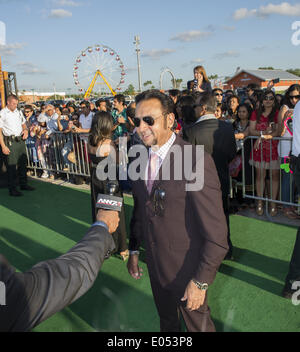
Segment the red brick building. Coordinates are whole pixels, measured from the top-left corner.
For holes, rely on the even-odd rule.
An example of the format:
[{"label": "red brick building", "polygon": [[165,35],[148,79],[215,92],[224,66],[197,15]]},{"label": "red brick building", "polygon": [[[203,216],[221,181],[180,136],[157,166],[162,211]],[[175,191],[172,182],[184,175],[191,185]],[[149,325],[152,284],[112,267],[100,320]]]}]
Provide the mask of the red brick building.
[{"label": "red brick building", "polygon": [[48,98],[53,97],[56,95],[56,99],[65,99],[66,93],[64,92],[42,92],[44,93],[38,92],[29,92],[23,91],[18,93],[20,101],[20,102],[24,102],[28,104],[31,104],[38,101],[46,101]]},{"label": "red brick building", "polygon": [[233,89],[246,87],[248,84],[253,83],[257,84],[261,88],[266,88],[269,82],[270,81],[279,78],[280,81],[274,87],[276,91],[283,91],[287,89],[290,85],[295,84],[300,84],[300,77],[297,76],[283,70],[263,70],[257,69],[259,70],[241,70],[234,75],[233,77],[226,81],[224,85],[224,89]]}]

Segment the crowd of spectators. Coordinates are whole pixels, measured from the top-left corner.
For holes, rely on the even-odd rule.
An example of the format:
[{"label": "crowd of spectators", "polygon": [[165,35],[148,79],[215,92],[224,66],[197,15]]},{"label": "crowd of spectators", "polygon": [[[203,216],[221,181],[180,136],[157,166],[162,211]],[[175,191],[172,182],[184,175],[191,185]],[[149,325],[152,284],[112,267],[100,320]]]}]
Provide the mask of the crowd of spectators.
[{"label": "crowd of spectators", "polygon": [[[294,203],[296,192],[291,175],[282,165],[287,163],[291,147],[293,109],[300,98],[300,85],[291,85],[284,95],[276,94],[271,80],[266,89],[262,89],[254,84],[249,84],[244,90],[242,95],[240,90],[228,90],[224,91],[219,87],[212,89],[203,66],[197,66],[194,70],[194,79],[187,83],[188,89],[184,90],[172,89],[165,93],[171,97],[174,103],[174,112],[176,120],[173,128],[176,133],[183,136],[185,129],[196,123],[198,118],[194,108],[200,105],[203,97],[209,95],[213,96],[216,102],[215,116],[219,121],[224,121],[232,126],[236,141],[237,154],[229,166],[230,175],[237,182],[242,182],[242,149],[244,152],[244,165],[246,190],[252,190],[252,194],[262,198],[267,198]],[[62,132],[65,137],[64,141],[59,147],[65,172],[69,170],[80,162],[88,166],[89,160],[86,144],[94,116],[97,111],[105,111],[109,113],[113,121],[112,138],[114,144],[118,146],[119,137],[128,137],[128,147],[141,142],[134,125],[135,103],[126,104],[124,95],[118,94],[113,99],[112,103],[106,99],[100,99],[95,102],[82,101],[77,107],[74,103],[68,103],[64,106],[58,105],[42,105],[38,108],[34,108],[30,105],[25,105],[24,112],[30,133],[26,142],[32,166],[40,166],[43,172],[39,175],[43,178],[53,178],[57,176],[51,169],[55,160],[54,136],[56,131]],[[256,207],[256,213],[262,216],[264,212],[264,205],[263,200],[258,200],[255,205],[249,200],[242,199],[241,194],[237,192],[236,196],[241,207]],[[293,219],[298,218],[295,208],[284,204],[283,211],[286,216]],[[275,216],[279,210],[276,202],[270,202],[270,215]],[[130,185],[122,181],[122,187],[130,191]],[[286,139],[279,142],[275,137],[283,137]],[[76,160],[79,153],[81,161]],[[75,139],[76,134],[81,136]],[[76,175],[75,182],[79,179]],[[256,137],[252,139],[246,137]]]}]

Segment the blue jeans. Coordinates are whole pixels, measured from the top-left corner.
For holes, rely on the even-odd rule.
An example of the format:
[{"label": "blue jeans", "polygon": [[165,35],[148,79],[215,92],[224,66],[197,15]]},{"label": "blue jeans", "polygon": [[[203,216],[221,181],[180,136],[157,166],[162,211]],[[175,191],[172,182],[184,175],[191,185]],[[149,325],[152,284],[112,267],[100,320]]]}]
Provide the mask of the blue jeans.
[{"label": "blue jeans", "polygon": [[73,147],[72,142],[70,141],[68,141],[64,146],[61,152],[62,155],[65,163],[67,165],[72,165],[72,164],[68,159],[67,157],[70,152],[72,151]]}]

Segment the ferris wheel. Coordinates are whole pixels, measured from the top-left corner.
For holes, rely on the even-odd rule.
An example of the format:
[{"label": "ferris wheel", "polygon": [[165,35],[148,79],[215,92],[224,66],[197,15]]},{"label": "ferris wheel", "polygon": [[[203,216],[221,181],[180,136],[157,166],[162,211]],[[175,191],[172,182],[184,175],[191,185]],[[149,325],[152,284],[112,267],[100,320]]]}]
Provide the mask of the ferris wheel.
[{"label": "ferris wheel", "polygon": [[105,45],[97,44],[93,46],[90,46],[81,52],[76,58],[73,69],[73,76],[74,82],[78,89],[81,93],[85,92],[84,98],[87,98],[91,96],[96,96],[102,93],[110,91],[114,95],[121,90],[121,86],[125,83],[125,72],[124,65],[120,57],[116,51]]}]

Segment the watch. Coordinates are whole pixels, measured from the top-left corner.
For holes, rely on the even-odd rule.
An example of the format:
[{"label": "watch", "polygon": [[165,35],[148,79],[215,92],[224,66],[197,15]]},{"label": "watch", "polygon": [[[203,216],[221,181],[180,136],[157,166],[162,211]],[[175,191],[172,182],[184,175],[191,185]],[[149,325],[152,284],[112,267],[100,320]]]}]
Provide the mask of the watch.
[{"label": "watch", "polygon": [[197,280],[193,279],[192,278],[192,282],[196,285],[198,289],[203,290],[207,290],[208,288],[208,284],[206,283],[198,282]]},{"label": "watch", "polygon": [[141,253],[137,250],[129,250],[129,254],[132,255],[138,255]]}]

